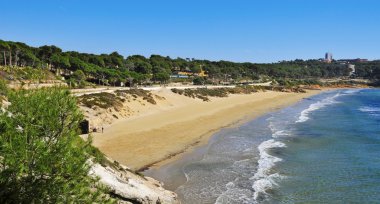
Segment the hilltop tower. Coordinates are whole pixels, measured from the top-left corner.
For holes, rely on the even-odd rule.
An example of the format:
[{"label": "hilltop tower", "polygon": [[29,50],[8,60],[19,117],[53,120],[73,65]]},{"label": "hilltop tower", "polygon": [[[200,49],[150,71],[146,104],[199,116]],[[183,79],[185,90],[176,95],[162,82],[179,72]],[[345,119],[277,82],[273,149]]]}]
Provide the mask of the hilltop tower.
[{"label": "hilltop tower", "polygon": [[327,52],[325,55],[325,62],[330,63],[332,62],[333,58],[332,53]]}]

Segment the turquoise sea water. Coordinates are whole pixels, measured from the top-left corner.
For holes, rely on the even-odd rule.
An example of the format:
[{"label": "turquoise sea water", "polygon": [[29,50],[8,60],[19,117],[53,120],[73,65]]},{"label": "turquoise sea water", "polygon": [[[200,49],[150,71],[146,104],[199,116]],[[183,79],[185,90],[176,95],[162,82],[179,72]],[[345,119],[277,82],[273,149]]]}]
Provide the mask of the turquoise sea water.
[{"label": "turquoise sea water", "polygon": [[[380,89],[368,89],[352,90],[348,89],[330,91],[304,100],[295,105],[254,120],[239,127],[226,129],[216,134],[207,145],[194,153],[197,156],[188,156],[189,159],[172,163],[158,170],[149,173],[168,184],[170,188],[178,193],[183,203],[195,204],[200,203],[380,203]],[[160,177],[158,171],[169,171],[178,176],[172,177]],[[177,183],[172,180],[178,181],[180,173],[184,176],[183,182]]]},{"label": "turquoise sea water", "polygon": [[304,121],[293,125],[290,137],[284,140],[285,147],[271,153],[283,160],[276,165],[275,171],[286,177],[278,182],[278,186],[272,193],[269,201],[281,203],[293,203],[297,202],[306,203],[380,203],[380,90],[362,90],[358,91],[338,92],[335,98],[323,107],[308,113]]}]

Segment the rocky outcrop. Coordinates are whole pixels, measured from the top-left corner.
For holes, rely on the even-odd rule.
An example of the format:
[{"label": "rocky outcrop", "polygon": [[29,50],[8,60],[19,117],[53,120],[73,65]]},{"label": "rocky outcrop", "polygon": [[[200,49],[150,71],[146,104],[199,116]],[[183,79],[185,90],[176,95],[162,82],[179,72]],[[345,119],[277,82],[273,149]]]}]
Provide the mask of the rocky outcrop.
[{"label": "rocky outcrop", "polygon": [[175,193],[164,189],[163,184],[157,181],[152,178],[142,176],[135,173],[131,171],[126,167],[119,164],[117,168],[108,166],[103,166],[99,164],[92,164],[90,172],[91,175],[99,177],[99,182],[100,182],[109,188],[114,197],[118,198],[120,201],[124,201],[124,203],[155,204],[180,204]]}]

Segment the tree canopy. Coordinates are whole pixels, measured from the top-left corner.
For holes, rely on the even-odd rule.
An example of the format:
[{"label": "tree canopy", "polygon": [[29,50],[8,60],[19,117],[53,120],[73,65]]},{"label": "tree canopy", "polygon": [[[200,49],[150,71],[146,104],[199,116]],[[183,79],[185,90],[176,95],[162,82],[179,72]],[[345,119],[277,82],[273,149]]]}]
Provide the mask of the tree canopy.
[{"label": "tree canopy", "polygon": [[81,141],[78,135],[78,124],[83,119],[75,99],[71,97],[68,90],[57,88],[50,88],[41,90],[9,92],[8,99],[11,104],[6,110],[0,110],[0,203],[89,203],[102,200],[98,191],[93,189],[96,180],[88,175],[89,166],[85,163],[89,157],[85,150],[88,144]]},{"label": "tree canopy", "polygon": [[[191,72],[195,74],[203,70],[207,73],[209,78],[222,80],[229,78],[234,80],[245,79],[258,79],[262,76],[267,76],[273,78],[287,78],[296,79],[344,77],[348,76],[350,71],[345,64],[337,61],[330,63],[326,63],[320,60],[304,60],[284,61],[276,63],[259,64],[257,63],[239,63],[227,61],[216,61],[192,59],[175,58],[175,59],[158,55],[152,55],[148,58],[141,55],[134,55],[125,57],[116,52],[98,55],[71,51],[63,51],[54,45],[50,46],[32,47],[20,42],[4,41],[0,40],[0,50],[3,52],[0,56],[0,65],[30,66],[37,68],[63,69],[69,71],[83,70],[87,80],[100,81],[95,79],[104,79],[109,81],[129,83],[132,77],[135,83],[139,83],[151,80],[163,82],[168,80],[171,74],[181,71]],[[374,79],[379,78],[380,61],[373,61],[369,62],[355,62],[356,68],[356,76],[366,78]]]}]

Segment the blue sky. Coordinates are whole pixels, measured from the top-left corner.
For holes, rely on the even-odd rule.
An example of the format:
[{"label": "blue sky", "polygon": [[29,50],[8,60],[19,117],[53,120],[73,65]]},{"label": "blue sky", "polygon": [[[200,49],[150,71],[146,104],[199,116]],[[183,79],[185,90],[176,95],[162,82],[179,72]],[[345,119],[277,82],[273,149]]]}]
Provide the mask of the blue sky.
[{"label": "blue sky", "polygon": [[57,45],[63,49],[91,53],[108,53],[116,51],[125,56],[136,54],[148,56],[158,54],[166,56],[215,60],[229,60],[239,62],[275,62],[280,60],[321,58],[327,51],[332,52],[335,58],[357,58],[380,59],[380,1],[376,0],[231,0],[133,0],[23,0],[0,0],[2,20],[0,26],[0,39],[24,42],[32,46]]}]

